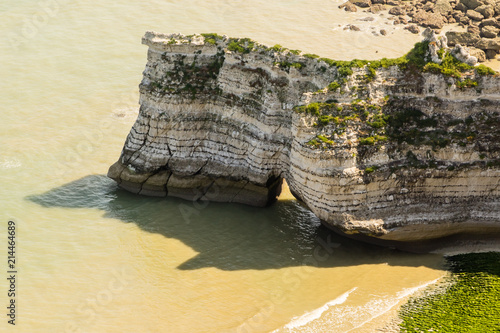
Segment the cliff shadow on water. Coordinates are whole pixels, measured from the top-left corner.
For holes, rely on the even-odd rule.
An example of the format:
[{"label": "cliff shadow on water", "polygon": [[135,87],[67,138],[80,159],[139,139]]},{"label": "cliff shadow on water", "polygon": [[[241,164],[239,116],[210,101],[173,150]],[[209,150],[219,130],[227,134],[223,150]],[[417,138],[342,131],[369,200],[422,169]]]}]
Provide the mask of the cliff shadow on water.
[{"label": "cliff shadow on water", "polygon": [[[199,253],[177,267],[182,270],[193,270],[208,267],[214,267],[222,270],[273,269],[297,266],[326,267],[335,267],[385,263],[395,266],[409,266],[438,265],[439,260],[432,260],[436,255],[418,255],[356,241],[340,236],[323,226],[318,218],[297,200],[280,200],[267,208],[257,208],[241,204],[201,201],[190,201],[171,197],[159,198],[140,196],[120,189],[115,182],[103,175],[91,175],[50,190],[44,194],[28,196],[26,199],[47,208],[98,209],[105,212],[104,217],[135,224],[143,230],[179,240]],[[442,267],[430,267],[437,269]]]}]

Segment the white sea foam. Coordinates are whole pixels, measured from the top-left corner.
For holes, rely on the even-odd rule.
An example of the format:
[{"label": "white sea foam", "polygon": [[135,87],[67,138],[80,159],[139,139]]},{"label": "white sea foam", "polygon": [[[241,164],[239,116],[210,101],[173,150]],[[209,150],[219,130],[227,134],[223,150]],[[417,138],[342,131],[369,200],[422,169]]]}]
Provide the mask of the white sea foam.
[{"label": "white sea foam", "polygon": [[[423,284],[412,288],[406,288],[396,294],[396,297],[387,299],[379,300],[375,300],[365,305],[364,308],[371,309],[375,309],[369,319],[365,320],[349,330],[346,333],[363,326],[368,323],[391,310],[395,306],[403,299],[428,286],[433,284],[437,282],[440,278],[439,278]],[[375,306],[375,303],[378,303],[378,306]]]},{"label": "white sea foam", "polygon": [[410,288],[406,288],[401,291],[402,292],[397,293],[398,300],[406,297],[420,290],[425,288],[430,285],[434,284],[440,280],[440,278],[439,278],[423,284],[416,287]]},{"label": "white sea foam", "polygon": [[3,161],[0,161],[0,169],[10,169],[19,167],[23,164],[18,160],[16,159],[10,160],[4,159]]},{"label": "white sea foam", "polygon": [[[372,295],[372,299],[363,305],[357,306],[342,306],[330,308],[333,305],[340,305],[346,301],[350,293],[357,288],[352,289],[334,300],[317,309],[293,320],[282,328],[273,332],[298,332],[311,333],[327,331],[332,333],[337,332],[347,333],[362,327],[388,312],[396,306],[405,298],[424,288],[437,282],[440,279],[436,279],[415,287],[403,289],[394,296],[380,296]],[[315,320],[319,318],[322,320]]]},{"label": "white sea foam", "polygon": [[321,307],[316,309],[301,316],[293,318],[291,322],[284,326],[285,329],[291,330],[305,325],[321,317],[322,314],[326,311],[332,306],[341,304],[345,302],[351,293],[355,291],[358,287],[355,287],[331,301],[327,302],[326,304]]}]

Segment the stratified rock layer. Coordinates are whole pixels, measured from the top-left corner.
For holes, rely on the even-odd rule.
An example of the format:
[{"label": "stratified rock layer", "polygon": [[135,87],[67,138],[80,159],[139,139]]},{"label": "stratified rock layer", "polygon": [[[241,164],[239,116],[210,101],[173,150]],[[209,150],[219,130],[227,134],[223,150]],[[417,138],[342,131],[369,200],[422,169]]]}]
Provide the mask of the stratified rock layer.
[{"label": "stratified rock layer", "polygon": [[169,35],[147,32],[142,42],[149,46],[148,60],[140,88],[140,113],[127,139],[120,158],[110,169],[108,175],[129,191],[146,195],[179,197],[190,200],[204,199],[264,206],[272,202],[280,192],[282,179],[286,179],[292,192],[329,226],[342,233],[391,241],[421,241],[460,233],[475,234],[500,232],[500,117],[500,79],[496,76],[482,76],[471,73],[466,81],[434,74],[403,70],[396,66],[371,70],[367,66],[348,70],[328,60],[285,50],[278,46],[268,48],[248,40],[232,40],[225,37]]}]

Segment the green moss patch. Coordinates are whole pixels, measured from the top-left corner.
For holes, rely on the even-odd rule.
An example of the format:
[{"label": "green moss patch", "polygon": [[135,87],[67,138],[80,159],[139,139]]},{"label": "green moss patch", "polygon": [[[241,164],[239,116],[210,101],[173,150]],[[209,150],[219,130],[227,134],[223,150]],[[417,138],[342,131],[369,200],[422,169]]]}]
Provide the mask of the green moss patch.
[{"label": "green moss patch", "polygon": [[452,76],[450,77],[460,78],[463,73],[474,69],[474,67],[461,62],[454,57],[448,52],[445,52],[443,56],[441,64],[430,62],[426,64],[423,68],[424,71],[435,73],[440,73],[446,76]]},{"label": "green moss patch", "polygon": [[488,67],[483,64],[479,65],[480,66],[475,67],[476,72],[480,75],[496,75],[496,73],[492,68]]},{"label": "green moss patch", "polygon": [[254,49],[256,45],[255,41],[252,40],[248,38],[238,38],[240,39],[231,38],[227,47],[228,51],[238,52],[243,54],[247,54],[254,50]]},{"label": "green moss patch", "polygon": [[305,67],[306,66],[304,63],[298,62],[294,62],[283,61],[279,62],[275,62],[274,64],[279,66],[280,69],[287,71],[291,68],[295,68],[299,70]]},{"label": "green moss patch", "polygon": [[456,84],[457,88],[462,89],[475,87],[479,84],[478,83],[477,81],[474,81],[468,78],[465,79],[460,81],[457,81]]},{"label": "green moss patch", "polygon": [[487,135],[491,136],[491,125],[489,130],[488,125],[498,119],[498,114],[481,113],[474,116],[476,118],[469,117],[464,120],[462,119],[451,118],[443,115],[437,116],[428,116],[418,109],[410,108],[406,108],[392,113],[387,119],[387,125],[386,130],[389,137],[393,140],[399,143],[405,142],[411,145],[419,146],[424,145],[430,146],[434,149],[442,148],[454,143],[463,146],[476,143],[479,135]]},{"label": "green moss patch", "polygon": [[311,59],[315,59],[320,58],[319,55],[307,53],[302,55],[305,57]]},{"label": "green moss patch", "polygon": [[377,166],[371,166],[366,168],[364,169],[366,170],[364,170],[366,174],[369,174],[374,172],[378,169],[380,168]]},{"label": "green moss patch", "polygon": [[361,145],[374,145],[380,142],[385,142],[388,140],[387,136],[379,135],[376,135],[367,137],[363,138],[360,138],[359,143]]},{"label": "green moss patch", "polygon": [[452,274],[452,284],[445,289],[444,293],[430,293],[420,298],[412,298],[400,311],[400,316],[403,321],[400,326],[402,332],[500,332],[500,253],[496,252],[467,254],[452,256],[447,258]]},{"label": "green moss patch", "polygon": [[[361,68],[366,66],[367,73],[366,78],[369,83],[376,75],[376,69],[381,68],[387,68],[393,66],[397,66],[404,70],[417,70],[427,72],[437,73],[457,78],[461,77],[463,73],[475,69],[477,74],[482,75],[493,75],[497,74],[494,70],[484,65],[473,67],[461,62],[455,58],[448,52],[443,49],[438,51],[438,56],[442,59],[442,64],[432,63],[428,52],[429,42],[420,42],[415,44],[414,48],[402,57],[390,59],[384,58],[380,60],[371,61],[355,59],[351,61],[338,61],[326,58],[319,58],[319,60],[327,63],[328,65],[337,67],[338,71],[338,76],[344,78],[353,74],[353,68]],[[461,88],[467,87],[464,84]]]},{"label": "green moss patch", "polygon": [[205,39],[205,43],[212,44],[210,45],[215,45],[217,41],[223,39],[223,36],[221,36],[215,33],[203,33],[201,34]]},{"label": "green moss patch", "polygon": [[[213,96],[221,95],[222,91],[217,85],[216,80],[224,61],[224,52],[219,52],[209,61],[200,61],[197,54],[191,61],[186,55],[178,55],[173,58],[173,69],[165,73],[164,77],[154,80],[150,83],[149,88],[159,94],[170,94],[187,95],[194,100],[197,94],[203,94]],[[166,59],[167,55],[163,54],[161,59]]]},{"label": "green moss patch", "polygon": [[335,91],[341,87],[341,84],[336,81],[332,82],[327,86],[327,87],[329,91]]},{"label": "green moss patch", "polygon": [[[459,78],[463,72],[475,69],[477,75],[496,75],[497,73],[492,69],[484,65],[480,65],[475,68],[462,63],[453,57],[450,53],[443,50],[438,50],[438,54],[442,61],[441,65],[430,62],[428,51],[429,42],[419,42],[404,56],[397,58],[389,59],[385,58],[371,61],[356,59],[349,61],[344,61],[334,60],[327,58],[321,58],[317,55],[308,53],[302,54],[303,57],[310,59],[324,62],[331,67],[337,67],[337,75],[339,79],[344,80],[349,76],[353,74],[353,69],[366,67],[366,72],[365,76],[368,83],[376,77],[376,69],[397,66],[404,70],[415,68],[421,70]],[[227,50],[239,53],[247,54],[253,51],[259,51],[263,52],[270,51],[277,53],[297,55],[301,54],[301,50],[290,50],[278,44],[271,47],[264,46],[248,38],[230,38],[228,41]],[[223,40],[224,37],[215,33],[203,33],[202,35],[205,39],[205,44],[215,45],[219,40]],[[287,67],[303,68],[304,63],[290,62]],[[177,40],[173,39],[168,44],[176,44]],[[185,36],[189,40],[195,35]],[[326,71],[326,66],[321,68]]]}]

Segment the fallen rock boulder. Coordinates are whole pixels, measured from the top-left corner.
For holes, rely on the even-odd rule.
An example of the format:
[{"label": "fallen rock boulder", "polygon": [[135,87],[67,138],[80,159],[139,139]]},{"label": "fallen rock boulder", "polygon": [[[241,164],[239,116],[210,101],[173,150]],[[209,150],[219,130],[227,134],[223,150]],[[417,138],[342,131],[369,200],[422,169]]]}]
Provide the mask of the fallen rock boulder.
[{"label": "fallen rock boulder", "polygon": [[474,10],[479,13],[486,19],[487,19],[494,16],[495,12],[493,6],[489,5],[481,5]]},{"label": "fallen rock boulder", "polygon": [[476,0],[460,0],[461,5],[462,4],[469,9],[474,9],[482,5],[482,3],[480,1]]},{"label": "fallen rock boulder", "polygon": [[348,2],[343,5],[344,10],[348,12],[357,12],[357,7],[353,4],[349,2]]},{"label": "fallen rock boulder", "polygon": [[359,7],[363,8],[367,8],[371,6],[372,4],[371,0],[350,0],[350,2]]},{"label": "fallen rock boulder", "polygon": [[442,15],[438,13],[429,13],[422,10],[418,12],[417,12],[415,16],[413,17],[412,22],[422,26],[431,28],[436,29],[442,29],[445,23]]},{"label": "fallen rock boulder", "polygon": [[469,54],[477,58],[478,62],[483,62],[487,60],[485,51],[482,50],[474,47],[469,47]]},{"label": "fallen rock boulder", "polygon": [[492,50],[499,51],[500,49],[500,38],[488,39],[490,38],[482,38],[475,44],[475,48],[476,47],[483,50]]},{"label": "fallen rock boulder", "polygon": [[400,6],[395,6],[397,7],[393,7],[389,10],[389,14],[398,16],[405,15],[406,15],[406,9]]},{"label": "fallen rock boulder", "polygon": [[493,38],[497,37],[497,36],[500,31],[500,29],[496,27],[492,26],[483,26],[481,29],[481,37],[489,38]]},{"label": "fallen rock boulder", "polygon": [[496,18],[490,18],[482,21],[481,24],[483,26],[489,26],[500,27],[499,23]]},{"label": "fallen rock boulder", "polygon": [[377,13],[381,11],[386,10],[386,6],[385,6],[381,4],[375,4],[370,7],[369,11],[373,13]]},{"label": "fallen rock boulder", "polygon": [[484,16],[480,13],[474,10],[467,10],[466,15],[466,16],[472,20],[476,21],[480,21],[484,19]]},{"label": "fallen rock boulder", "polygon": [[404,29],[408,30],[409,31],[414,34],[418,34],[420,31],[420,30],[417,25],[413,24],[410,25],[405,27]]},{"label": "fallen rock boulder", "polygon": [[449,0],[437,0],[434,6],[434,11],[439,13],[443,15],[445,15],[451,12],[453,9],[451,5]]},{"label": "fallen rock boulder", "polygon": [[497,51],[490,49],[485,51],[486,57],[488,59],[494,59],[498,53]]},{"label": "fallen rock boulder", "polygon": [[479,35],[481,31],[479,26],[477,25],[472,24],[467,27],[467,32],[471,33],[475,35]]},{"label": "fallen rock boulder", "polygon": [[480,41],[480,37],[478,35],[470,33],[471,32],[458,32],[450,31],[445,33],[448,40],[448,45],[450,46],[454,46],[458,44],[469,46],[475,45]]}]

